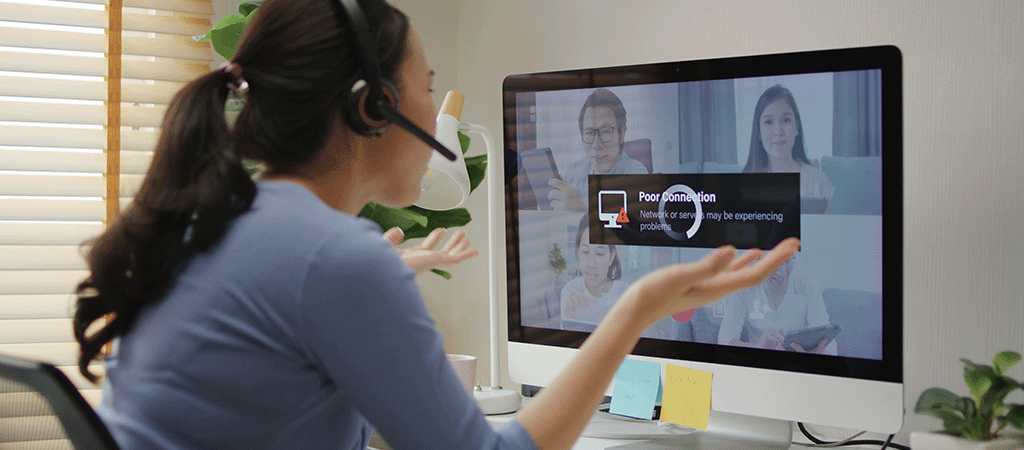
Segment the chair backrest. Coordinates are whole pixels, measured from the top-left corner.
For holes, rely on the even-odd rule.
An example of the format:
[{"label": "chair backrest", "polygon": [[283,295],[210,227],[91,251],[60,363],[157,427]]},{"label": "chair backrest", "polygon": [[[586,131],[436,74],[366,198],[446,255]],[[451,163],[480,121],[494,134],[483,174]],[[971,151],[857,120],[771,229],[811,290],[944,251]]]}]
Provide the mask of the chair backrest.
[{"label": "chair backrest", "polygon": [[43,398],[59,421],[65,433],[75,449],[118,450],[117,445],[103,423],[65,374],[53,365],[0,354],[0,387],[4,387],[6,391],[35,392]]},{"label": "chair backrest", "polygon": [[727,173],[742,173],[744,166],[740,164],[732,164],[713,162],[708,161],[703,164],[703,172],[708,174]]},{"label": "chair backrest", "polygon": [[881,215],[882,211],[881,184],[881,156],[851,157],[839,157],[826,155],[821,158],[821,169],[835,187],[835,193],[831,201],[831,214],[837,214]]},{"label": "chair backrest", "polygon": [[650,139],[645,138],[623,142],[623,149],[628,157],[637,161],[644,165],[647,169],[648,173],[652,173],[652,145]]}]

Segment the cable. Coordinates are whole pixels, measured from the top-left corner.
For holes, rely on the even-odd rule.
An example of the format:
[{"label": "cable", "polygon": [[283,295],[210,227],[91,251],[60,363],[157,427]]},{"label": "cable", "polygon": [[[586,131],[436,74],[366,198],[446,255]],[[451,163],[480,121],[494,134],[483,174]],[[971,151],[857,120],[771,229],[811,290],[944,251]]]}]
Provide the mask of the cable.
[{"label": "cable", "polygon": [[910,447],[892,443],[894,435],[890,435],[886,441],[874,440],[850,440],[860,435],[856,435],[844,441],[830,442],[819,439],[810,434],[802,422],[798,422],[798,426],[803,435],[815,444],[817,444],[811,447],[833,447],[859,445],[877,445],[881,446],[881,450],[885,450],[891,448],[901,450],[911,450]]},{"label": "cable", "polygon": [[894,436],[894,434],[890,434],[886,441],[885,442],[882,446],[880,450],[884,450],[889,447]]},{"label": "cable", "polygon": [[792,444],[806,446],[814,448],[834,448],[842,446],[852,441],[856,438],[866,433],[866,431],[861,431],[843,440],[835,442],[827,443],[823,441],[819,444],[806,444],[794,442]]}]

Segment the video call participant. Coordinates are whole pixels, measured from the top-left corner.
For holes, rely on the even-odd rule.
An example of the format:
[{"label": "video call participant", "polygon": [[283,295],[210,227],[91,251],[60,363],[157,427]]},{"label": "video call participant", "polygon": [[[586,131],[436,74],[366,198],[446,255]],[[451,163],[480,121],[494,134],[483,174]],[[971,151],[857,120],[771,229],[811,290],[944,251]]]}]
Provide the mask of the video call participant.
[{"label": "video call participant", "polygon": [[584,147],[584,157],[570,164],[564,172],[564,180],[553,179],[548,182],[554,188],[548,196],[554,209],[570,211],[587,211],[588,174],[645,174],[649,172],[643,164],[628,157],[623,150],[624,136],[626,129],[626,111],[620,99],[609,90],[601,88],[589,95],[580,111],[578,122],[580,134]]},{"label": "video call participant", "polygon": [[794,98],[790,90],[780,85],[769,87],[760,97],[754,110],[750,147],[746,165],[743,172],[800,172],[800,197],[819,197],[831,200],[834,194],[834,187],[823,171],[810,163],[805,151],[803,130],[799,112]]},{"label": "video call participant", "polygon": [[[576,237],[576,254],[581,276],[567,282],[560,293],[563,329],[590,330],[586,327],[573,326],[572,321],[595,324],[600,322],[625,292],[630,285],[622,280],[623,273],[620,255],[615,245],[592,244],[589,240],[589,226],[588,215],[581,218]],[[664,318],[641,333],[643,337],[671,340],[678,340],[681,336],[681,324],[670,318]]]},{"label": "video call participant", "polygon": [[[837,341],[827,342],[823,339],[816,348],[804,348],[794,342],[789,349],[782,346],[787,332],[831,323],[819,288],[814,281],[800,271],[794,269],[795,257],[789,259],[771,274],[762,284],[736,293],[722,299],[725,304],[725,313],[719,332],[718,343],[724,345],[744,346],[757,348],[837,355]],[[749,333],[746,341],[740,340],[743,328]]]},{"label": "video call participant", "polygon": [[[432,148],[396,125],[377,135],[364,135],[354,120],[380,108],[350,114],[352,82],[366,76],[350,16],[339,4],[326,0],[268,0],[255,12],[228,67],[196,77],[175,95],[167,110],[151,166],[133,202],[88,248],[89,275],[78,287],[73,331],[80,346],[79,370],[92,381],[89,364],[100,357],[104,346],[117,338],[114,353],[107,358],[103,400],[97,411],[121,449],[365,449],[375,427],[393,449],[569,449],[580,435],[620,365],[646,327],[665,316],[703,305],[731,292],[757,284],[797,250],[799,240],[787,240],[756,263],[759,251],[737,256],[734,248],[720,248],[698,262],[660,268],[631,285],[579,350],[578,357],[505,427],[493,430],[445,357],[444,343],[415,284],[415,271],[457,261],[472,254],[460,236],[440,250],[421,248],[407,261],[374,223],[356,216],[368,201],[403,207],[416,201]],[[431,71],[418,36],[405,15],[382,0],[360,0],[383,76],[391,80],[401,98],[401,113],[429,133],[435,129]],[[233,128],[228,126],[224,105],[230,91],[247,98]],[[264,179],[253,182],[238,158],[253,157],[268,166]]]},{"label": "video call participant", "polygon": [[622,280],[622,267],[616,247],[612,245],[590,244],[589,218],[586,214],[581,218],[575,241],[577,260],[580,272],[580,276],[566,283],[561,292],[562,313],[563,319],[570,319],[593,323],[599,322],[625,292],[629,285]]}]

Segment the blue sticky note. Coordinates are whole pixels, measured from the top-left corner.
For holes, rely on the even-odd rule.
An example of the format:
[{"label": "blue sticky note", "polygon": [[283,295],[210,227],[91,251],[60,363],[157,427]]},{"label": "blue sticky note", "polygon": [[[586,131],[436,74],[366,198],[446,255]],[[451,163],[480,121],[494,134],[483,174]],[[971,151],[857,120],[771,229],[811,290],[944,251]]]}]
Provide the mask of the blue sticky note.
[{"label": "blue sticky note", "polygon": [[659,382],[661,381],[659,379],[658,391],[657,396],[656,403],[662,403],[663,399],[663,391],[664,391],[663,387],[663,383]]},{"label": "blue sticky note", "polygon": [[625,359],[616,373],[609,413],[641,419],[649,420],[653,418],[654,407],[661,391],[661,368],[660,363]]}]

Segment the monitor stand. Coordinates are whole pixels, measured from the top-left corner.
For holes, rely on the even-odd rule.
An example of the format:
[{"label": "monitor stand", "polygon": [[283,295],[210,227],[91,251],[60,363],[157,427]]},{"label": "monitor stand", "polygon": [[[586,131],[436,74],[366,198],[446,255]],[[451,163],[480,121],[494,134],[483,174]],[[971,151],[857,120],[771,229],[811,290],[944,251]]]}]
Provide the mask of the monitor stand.
[{"label": "monitor stand", "polygon": [[716,449],[774,450],[789,449],[792,441],[792,422],[721,412],[712,410],[710,416],[707,430],[698,430],[655,420],[639,420],[608,413],[606,407],[597,411],[583,431],[582,436],[594,438],[623,439],[632,439],[643,440],[635,443],[621,445],[607,448],[616,450],[643,449]]}]

